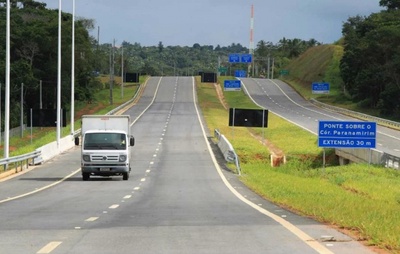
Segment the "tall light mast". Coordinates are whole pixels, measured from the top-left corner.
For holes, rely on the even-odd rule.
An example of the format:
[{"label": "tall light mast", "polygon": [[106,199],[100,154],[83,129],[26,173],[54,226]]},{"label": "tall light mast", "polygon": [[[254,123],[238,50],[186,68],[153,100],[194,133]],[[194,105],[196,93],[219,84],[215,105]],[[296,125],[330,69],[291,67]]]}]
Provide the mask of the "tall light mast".
[{"label": "tall light mast", "polygon": [[254,6],[252,3],[251,8],[251,12],[250,29],[250,38],[249,53],[252,54],[254,53],[254,36],[253,38],[254,34]]},{"label": "tall light mast", "polygon": [[253,71],[252,75],[254,78],[255,57],[254,59],[254,55],[254,18],[254,6],[252,3],[251,7],[251,11],[250,28],[250,37],[249,54],[253,55],[252,56],[252,61],[248,66],[248,76],[250,76],[250,73],[252,69]]}]

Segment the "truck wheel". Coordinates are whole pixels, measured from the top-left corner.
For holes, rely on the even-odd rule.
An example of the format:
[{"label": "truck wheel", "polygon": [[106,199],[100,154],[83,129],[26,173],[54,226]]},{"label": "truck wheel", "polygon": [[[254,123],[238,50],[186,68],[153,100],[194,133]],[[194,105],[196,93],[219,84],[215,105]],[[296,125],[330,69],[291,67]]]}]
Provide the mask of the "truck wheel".
[{"label": "truck wheel", "polygon": [[128,180],[129,178],[129,173],[127,172],[125,173],[123,173],[123,180]]},{"label": "truck wheel", "polygon": [[90,176],[90,174],[88,173],[82,173],[82,177],[83,181],[85,181],[89,180]]}]

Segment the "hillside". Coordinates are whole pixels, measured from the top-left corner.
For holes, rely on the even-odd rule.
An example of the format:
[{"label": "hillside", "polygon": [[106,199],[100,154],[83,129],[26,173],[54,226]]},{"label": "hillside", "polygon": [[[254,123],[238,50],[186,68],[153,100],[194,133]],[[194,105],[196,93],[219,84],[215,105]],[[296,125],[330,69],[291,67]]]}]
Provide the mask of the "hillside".
[{"label": "hillside", "polygon": [[[306,98],[318,98],[325,101],[328,100],[334,103],[342,93],[343,89],[343,82],[340,76],[340,72],[339,68],[340,60],[343,54],[343,47],[339,45],[321,45],[310,48],[299,57],[290,62],[285,68],[285,69],[289,70],[289,75],[281,77],[282,79],[291,85]],[[330,83],[330,95],[318,95],[312,94],[311,85],[314,82],[322,82],[322,81]]]}]

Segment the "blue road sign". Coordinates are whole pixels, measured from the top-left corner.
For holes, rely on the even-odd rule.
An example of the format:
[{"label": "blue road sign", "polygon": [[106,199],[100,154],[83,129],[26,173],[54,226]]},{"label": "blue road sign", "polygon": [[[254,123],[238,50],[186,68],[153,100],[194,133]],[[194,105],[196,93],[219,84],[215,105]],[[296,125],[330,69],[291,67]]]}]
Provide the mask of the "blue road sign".
[{"label": "blue road sign", "polygon": [[241,91],[241,81],[239,80],[225,80],[224,83],[224,91]]},{"label": "blue road sign", "polygon": [[230,54],[229,57],[229,62],[232,63],[239,63],[240,61],[240,55],[238,54]]},{"label": "blue road sign", "polygon": [[241,62],[246,63],[251,63],[252,61],[252,54],[242,54],[241,57]]},{"label": "blue road sign", "polygon": [[247,75],[246,71],[244,70],[235,70],[235,77],[246,77]]},{"label": "blue road sign", "polygon": [[328,94],[330,90],[330,87],[329,83],[312,83],[312,93],[315,94]]},{"label": "blue road sign", "polygon": [[358,122],[354,121],[350,122],[346,121],[319,121],[318,140],[318,147],[341,148],[376,148],[376,122]]}]

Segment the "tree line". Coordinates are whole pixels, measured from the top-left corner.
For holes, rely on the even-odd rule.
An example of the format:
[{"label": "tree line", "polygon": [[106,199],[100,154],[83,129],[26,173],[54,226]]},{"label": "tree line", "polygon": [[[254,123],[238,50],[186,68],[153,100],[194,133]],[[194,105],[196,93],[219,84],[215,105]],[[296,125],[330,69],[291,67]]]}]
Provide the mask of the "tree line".
[{"label": "tree line", "polygon": [[[143,46],[138,43],[123,42],[117,47],[111,43],[100,44],[88,34],[94,27],[94,21],[82,18],[78,18],[75,23],[75,100],[82,101],[92,101],[94,92],[107,87],[96,78],[97,75],[109,75],[111,71],[120,77],[123,60],[124,72],[134,72],[156,76],[172,76],[197,75],[200,71],[209,72],[216,72],[219,67],[229,68],[229,73],[221,73],[225,75],[233,75],[234,69],[242,69],[247,70],[247,65],[243,64],[229,65],[227,56],[232,53],[248,53],[249,49],[236,42],[226,46],[201,45],[196,43],[191,46],[164,46],[161,40],[156,46]],[[19,126],[20,113],[21,89],[23,83],[23,105],[25,109],[38,108],[41,103],[43,108],[56,108],[58,45],[58,10],[47,9],[45,3],[40,3],[33,0],[11,0],[11,67],[10,100],[13,106],[10,110],[10,127]],[[68,13],[62,13],[62,32],[61,43],[62,47],[61,84],[61,107],[70,110],[71,86],[71,75],[72,15]],[[290,40],[284,39],[277,45],[261,41],[257,46],[256,53],[259,57],[274,56],[284,60],[276,61],[278,65],[287,62],[289,58],[297,56],[306,49],[308,44],[299,39]],[[0,27],[5,28],[0,30],[0,69],[1,97],[4,102],[5,61],[6,49],[6,0],[0,0]],[[259,61],[260,69],[266,69],[265,62]],[[40,104],[40,93],[43,99]]]},{"label": "tree line", "polygon": [[374,13],[367,17],[358,16],[350,17],[343,26],[344,46],[344,55],[340,64],[341,75],[345,85],[346,90],[353,100],[363,107],[379,109],[382,116],[399,116],[400,110],[400,12],[400,0],[381,0],[380,5],[385,9],[378,13]]},{"label": "tree line", "polygon": [[[156,76],[186,76],[197,75],[200,71],[209,72],[217,72],[219,66],[228,71],[220,74],[232,76],[235,69],[248,70],[246,64],[229,64],[228,55],[234,53],[249,53],[249,49],[236,42],[226,46],[201,45],[196,43],[191,46],[164,46],[162,41],[153,46],[143,46],[139,43],[123,42],[117,47],[111,43],[101,44],[88,33],[94,29],[94,21],[82,18],[78,18],[75,23],[75,99],[79,101],[91,101],[96,90],[108,88],[97,79],[97,75],[110,75],[111,71],[120,77],[123,61],[124,68],[123,72],[136,72]],[[399,1],[382,0],[380,4],[388,9],[368,17],[351,17],[343,27],[345,53],[341,63],[341,72],[348,94],[361,104],[381,108],[383,113],[389,115],[398,112],[399,103],[400,62],[398,41],[400,36],[399,23]],[[46,10],[46,4],[29,0],[11,1],[11,79],[10,100],[13,106],[10,110],[10,127],[19,126],[19,121],[21,84],[24,83],[24,108],[39,108],[39,94],[42,93],[42,108],[56,108],[58,32],[58,10]],[[322,44],[314,39],[307,40],[282,38],[277,44],[262,40],[257,43],[253,58],[257,67],[256,76],[264,75],[268,68],[268,59],[274,59],[275,75],[291,61],[311,47]],[[72,14],[62,13],[62,96],[61,103],[63,108],[70,109],[71,73],[71,48]],[[6,29],[0,29],[0,77],[2,102],[4,101],[5,55]],[[5,0],[0,2],[0,27],[6,28],[6,15]]]}]

